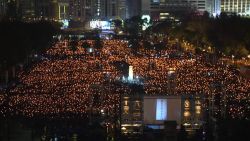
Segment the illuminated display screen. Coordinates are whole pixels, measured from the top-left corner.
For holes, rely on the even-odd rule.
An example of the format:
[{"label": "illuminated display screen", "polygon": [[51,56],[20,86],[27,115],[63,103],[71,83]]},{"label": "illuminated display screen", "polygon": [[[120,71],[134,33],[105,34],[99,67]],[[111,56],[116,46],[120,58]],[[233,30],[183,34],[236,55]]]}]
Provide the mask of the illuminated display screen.
[{"label": "illuminated display screen", "polygon": [[146,21],[143,26],[142,29],[145,30],[150,26],[150,22],[151,18],[149,15],[142,15],[141,19],[143,20],[147,20]]},{"label": "illuminated display screen", "polygon": [[69,20],[68,20],[64,19],[66,20],[61,20],[62,24],[62,27],[60,28],[64,29],[68,28],[69,24]]},{"label": "illuminated display screen", "polygon": [[144,115],[143,113],[144,119],[144,123],[147,125],[159,125],[164,124],[164,122],[168,120],[177,121],[178,124],[181,124],[181,120],[182,112],[181,107],[182,109],[182,102],[181,97],[162,96],[145,96],[144,99],[143,103],[143,107]]},{"label": "illuminated display screen", "polygon": [[153,3],[159,3],[159,0],[152,0]]},{"label": "illuminated display screen", "polygon": [[107,30],[111,29],[111,23],[108,21],[90,21],[90,26],[92,29],[96,28],[100,29]]},{"label": "illuminated display screen", "polygon": [[167,120],[167,99],[157,99],[157,101],[156,105],[157,103],[156,108],[156,120]]}]

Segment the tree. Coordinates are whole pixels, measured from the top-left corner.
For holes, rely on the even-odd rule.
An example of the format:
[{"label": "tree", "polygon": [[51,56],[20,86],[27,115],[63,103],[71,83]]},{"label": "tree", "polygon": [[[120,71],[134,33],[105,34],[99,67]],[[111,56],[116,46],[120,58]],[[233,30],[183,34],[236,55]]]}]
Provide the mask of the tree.
[{"label": "tree", "polygon": [[112,21],[113,24],[115,28],[114,30],[115,34],[118,34],[121,29],[122,31],[122,20],[118,19],[116,19]]},{"label": "tree", "polygon": [[142,27],[146,22],[146,20],[145,19],[141,19],[141,17],[139,16],[135,16],[129,19],[125,20],[125,23],[124,28],[126,32],[133,36],[137,36],[136,37],[142,33]]},{"label": "tree", "polygon": [[163,21],[158,23],[152,27],[154,28],[151,30],[155,33],[166,33],[164,34],[169,33],[173,26],[174,22],[174,21],[170,19],[167,19]]}]

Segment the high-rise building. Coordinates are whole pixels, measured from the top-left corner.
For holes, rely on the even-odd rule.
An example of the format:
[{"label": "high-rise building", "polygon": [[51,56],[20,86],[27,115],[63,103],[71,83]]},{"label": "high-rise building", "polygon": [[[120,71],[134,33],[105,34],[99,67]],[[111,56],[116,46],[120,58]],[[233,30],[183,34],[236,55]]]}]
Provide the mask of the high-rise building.
[{"label": "high-rise building", "polygon": [[220,4],[221,0],[209,0],[211,1],[207,1],[207,6],[208,4],[207,9],[207,11],[214,16],[219,15],[221,12],[221,2]]},{"label": "high-rise building", "polygon": [[35,14],[37,18],[53,18],[54,16],[53,11],[54,7],[53,5],[55,2],[56,1],[42,0],[35,0]]},{"label": "high-rise building", "polygon": [[250,0],[221,0],[220,4],[221,12],[229,13],[233,13],[246,16],[250,16]]},{"label": "high-rise building", "polygon": [[97,16],[98,16],[102,19],[106,19],[104,20],[108,19],[117,18],[118,16],[118,5],[119,3],[118,2],[120,1],[116,0],[97,0],[97,4],[100,9],[97,9]]},{"label": "high-rise building", "polygon": [[83,22],[87,20],[91,19],[92,16],[92,12],[93,0],[70,0],[69,3],[69,13],[70,13],[69,15],[70,19],[77,21],[79,21]]},{"label": "high-rise building", "polygon": [[69,17],[69,0],[0,0],[0,17],[2,17],[7,14],[12,17],[16,17],[21,18],[25,20],[30,19],[38,19],[42,18],[52,20],[59,20],[68,19]]},{"label": "high-rise building", "polygon": [[154,20],[159,20],[160,18],[161,12],[162,14],[167,13],[175,13],[175,12],[191,10],[201,12],[201,13],[208,10],[207,9],[209,6],[207,2],[209,0],[142,0],[141,3],[142,10],[141,8],[142,14],[151,15],[151,16],[153,19]]},{"label": "high-rise building", "polygon": [[7,6],[7,0],[1,0],[0,3],[0,18],[4,16],[6,14]]},{"label": "high-rise building", "polygon": [[35,0],[35,16],[39,18],[44,18],[56,20],[60,20],[67,19],[69,16],[69,0]]},{"label": "high-rise building", "polygon": [[126,19],[127,15],[126,17],[127,11],[127,1],[125,0],[119,0],[118,3],[118,17],[122,19]]},{"label": "high-rise building", "polygon": [[99,19],[106,20],[115,19],[119,18],[124,19],[126,18],[126,0],[95,0],[93,10],[93,16],[95,19]]},{"label": "high-rise building", "polygon": [[69,3],[69,13],[70,19],[77,21],[81,21],[98,20],[107,20],[119,18],[124,19],[126,18],[127,10],[126,0],[70,0]]},{"label": "high-rise building", "polygon": [[141,14],[141,6],[142,0],[127,0],[127,4],[125,5],[127,5],[126,18],[130,18],[134,16],[137,16]]},{"label": "high-rise building", "polygon": [[69,17],[69,0],[58,0],[57,5],[55,5],[59,8],[55,8],[56,14],[56,16],[55,16],[58,20],[62,20],[70,18]]},{"label": "high-rise building", "polygon": [[34,18],[35,16],[35,0],[20,0],[20,5],[22,18],[25,19],[30,18]]}]

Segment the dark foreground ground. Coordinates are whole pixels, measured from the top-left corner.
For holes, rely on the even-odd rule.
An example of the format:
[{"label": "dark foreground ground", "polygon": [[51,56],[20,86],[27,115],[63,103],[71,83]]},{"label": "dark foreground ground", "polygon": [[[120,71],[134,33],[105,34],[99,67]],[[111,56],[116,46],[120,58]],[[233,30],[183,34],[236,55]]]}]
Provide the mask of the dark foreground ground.
[{"label": "dark foreground ground", "polygon": [[0,141],[111,141],[115,140],[134,141],[138,140],[139,141],[250,141],[250,121],[228,120],[217,121],[216,127],[215,125],[213,129],[197,130],[188,135],[188,133],[181,131],[177,131],[176,137],[166,137],[166,134],[162,131],[145,130],[144,134],[135,136],[133,135],[124,136],[120,136],[119,131],[115,131],[115,129],[113,133],[107,133],[107,129],[103,126],[96,122],[90,123],[87,121],[77,119],[77,120],[70,119],[66,120],[60,120],[28,119],[3,119],[3,117],[0,121]]}]

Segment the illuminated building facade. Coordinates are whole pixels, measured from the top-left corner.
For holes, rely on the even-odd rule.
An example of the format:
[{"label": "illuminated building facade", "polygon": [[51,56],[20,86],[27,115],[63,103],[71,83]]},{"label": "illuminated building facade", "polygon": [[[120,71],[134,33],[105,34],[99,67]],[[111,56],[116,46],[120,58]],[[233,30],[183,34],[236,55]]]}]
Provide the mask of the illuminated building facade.
[{"label": "illuminated building facade", "polygon": [[90,20],[92,18],[93,8],[92,9],[93,5],[93,0],[70,0],[69,3],[69,13],[70,19],[77,21],[79,21],[83,22],[87,20]]},{"label": "illuminated building facade", "polygon": [[8,8],[8,3],[12,2],[16,5],[15,6],[17,13],[17,15],[21,17],[24,20],[31,20],[40,19],[42,18],[48,20],[56,20],[67,19],[69,14],[68,15],[69,0],[13,0],[11,1],[3,0],[1,1],[0,2],[0,16],[4,16],[5,15]]},{"label": "illuminated building facade", "polygon": [[245,16],[250,16],[250,0],[221,0],[221,12],[230,13],[234,13]]},{"label": "illuminated building facade", "polygon": [[70,19],[83,22],[93,20],[99,20],[106,21],[111,19],[115,19],[119,18],[124,19],[126,18],[126,14],[127,6],[126,0],[69,0],[69,15]]},{"label": "illuminated building facade", "polygon": [[218,15],[220,15],[221,11],[221,0],[212,0],[210,4],[211,4],[211,7],[210,12],[214,17]]},{"label": "illuminated building facade", "polygon": [[142,14],[151,15],[151,17],[155,20],[159,20],[160,18],[160,14],[163,13],[174,13],[180,11],[194,10],[195,11],[201,12],[201,13],[208,10],[209,6],[208,0],[184,0],[180,1],[172,0],[142,0],[141,2]]},{"label": "illuminated building facade", "polygon": [[58,2],[56,6],[58,6],[58,10],[56,7],[55,11],[56,9],[56,15],[58,16],[56,16],[58,20],[62,20],[70,18],[69,17],[69,0],[58,0]]},{"label": "illuminated building facade", "polygon": [[94,8],[95,14],[94,14],[96,18],[101,19],[107,20],[111,19],[115,19],[119,18],[124,19],[126,18],[126,0],[95,0],[95,6]]},{"label": "illuminated building facade", "polygon": [[57,20],[61,20],[66,19],[69,17],[69,1],[67,0],[51,0],[53,1],[47,0],[36,0],[35,5],[35,13],[36,17],[41,18]]}]

